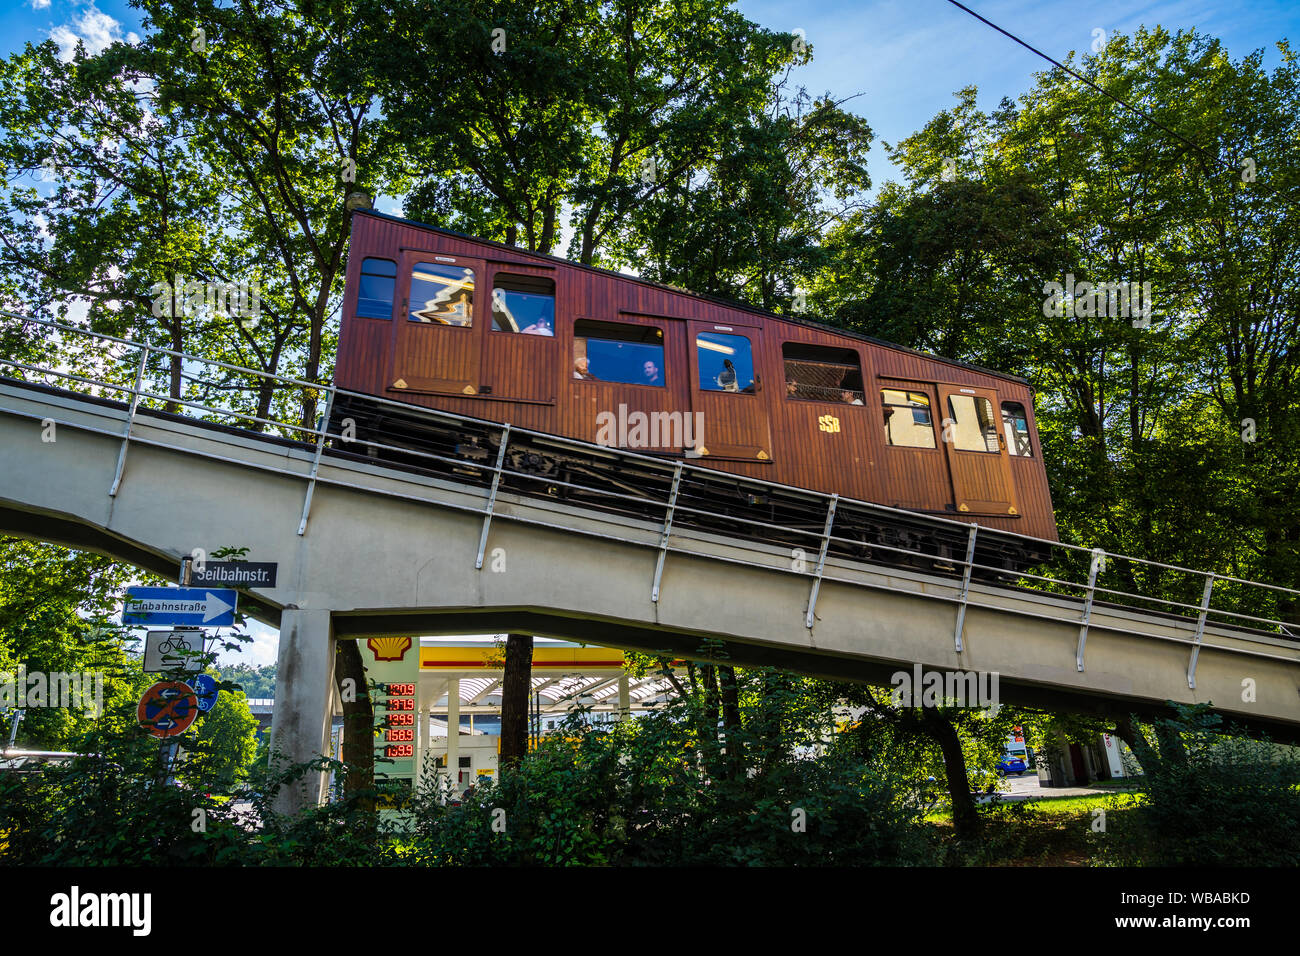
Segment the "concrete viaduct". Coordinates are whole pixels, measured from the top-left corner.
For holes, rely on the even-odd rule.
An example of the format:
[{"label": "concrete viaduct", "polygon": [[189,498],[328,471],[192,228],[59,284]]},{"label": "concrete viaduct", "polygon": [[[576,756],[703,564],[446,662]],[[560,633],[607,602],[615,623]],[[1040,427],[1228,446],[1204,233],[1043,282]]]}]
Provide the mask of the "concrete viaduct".
[{"label": "concrete viaduct", "polygon": [[[241,609],[281,629],[274,744],[295,760],[305,760],[327,748],[335,640],[393,633],[413,635],[522,631],[629,649],[697,657],[704,640],[718,641],[734,663],[777,666],[815,676],[887,684],[897,670],[985,671],[999,674],[1001,701],[1087,712],[1154,712],[1167,702],[1211,702],[1229,718],[1292,740],[1300,730],[1300,646],[1284,639],[1166,615],[1147,614],[1053,594],[1006,588],[934,575],[827,557],[821,568],[793,569],[788,550],[699,532],[665,534],[664,522],[621,517],[318,453],[313,446],[175,416],[134,411],[131,405],[5,380],[0,385],[0,531],[102,553],[170,577],[193,548],[247,547],[249,560],[279,562],[277,588],[242,592]],[[321,799],[318,788],[294,800]]]}]

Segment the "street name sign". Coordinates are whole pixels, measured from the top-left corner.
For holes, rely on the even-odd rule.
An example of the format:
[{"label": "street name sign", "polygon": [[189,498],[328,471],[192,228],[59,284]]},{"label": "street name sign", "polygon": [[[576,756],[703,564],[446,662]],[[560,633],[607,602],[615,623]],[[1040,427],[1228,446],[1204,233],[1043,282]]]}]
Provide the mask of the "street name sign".
[{"label": "street name sign", "polygon": [[130,587],[127,591],[122,618],[123,625],[184,625],[214,627],[227,627],[234,625],[234,615],[237,604],[237,593],[234,589],[204,588]]},{"label": "street name sign", "polygon": [[279,563],[270,562],[206,561],[202,568],[192,563],[190,569],[189,584],[196,587],[204,586],[267,588],[275,588]]}]

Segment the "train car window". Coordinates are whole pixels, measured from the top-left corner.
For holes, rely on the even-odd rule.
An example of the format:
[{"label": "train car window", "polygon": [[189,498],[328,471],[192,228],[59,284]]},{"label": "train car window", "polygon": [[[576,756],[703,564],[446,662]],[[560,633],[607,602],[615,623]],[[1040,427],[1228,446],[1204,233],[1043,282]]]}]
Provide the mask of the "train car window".
[{"label": "train car window", "polygon": [[918,448],[936,448],[929,397],[923,393],[887,388],[881,391],[886,439],[889,445]]},{"label": "train car window", "polygon": [[574,356],[573,379],[665,387],[663,330],[657,327],[584,320],[577,320],[574,327]]},{"label": "train car window", "polygon": [[409,321],[464,327],[472,326],[475,278],[473,269],[451,265],[422,262],[415,265],[412,274],[409,313]]},{"label": "train car window", "polygon": [[752,393],[756,391],[750,340],[743,336],[710,332],[699,332],[696,337],[699,373],[699,386],[701,390]]},{"label": "train car window", "polygon": [[791,399],[862,405],[864,401],[863,381],[858,353],[851,349],[841,349],[787,342],[783,346],[783,352],[786,398]]},{"label": "train car window", "polygon": [[998,453],[999,449],[997,424],[992,403],[985,397],[969,395],[949,395],[949,406],[952,419],[944,422],[946,440],[951,440],[957,450]]},{"label": "train car window", "polygon": [[1002,402],[1001,408],[1005,441],[1010,455],[1022,457],[1033,457],[1032,444],[1030,437],[1026,412],[1023,404],[1018,402]]},{"label": "train car window", "polygon": [[355,312],[356,316],[391,319],[392,315],[397,269],[396,263],[391,260],[371,257],[363,260],[361,267],[357,302]]},{"label": "train car window", "polygon": [[555,335],[555,281],[549,278],[506,274],[497,274],[494,280],[492,295],[492,327],[493,331],[551,336]]}]

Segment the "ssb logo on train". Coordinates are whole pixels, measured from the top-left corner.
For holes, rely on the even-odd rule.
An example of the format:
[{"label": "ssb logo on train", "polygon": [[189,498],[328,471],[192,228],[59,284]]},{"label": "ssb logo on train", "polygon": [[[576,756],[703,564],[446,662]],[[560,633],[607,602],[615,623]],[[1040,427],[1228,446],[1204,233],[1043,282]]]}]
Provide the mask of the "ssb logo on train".
[{"label": "ssb logo on train", "polygon": [[819,430],[829,433],[839,433],[841,430],[840,422],[837,417],[828,414],[819,417]]}]

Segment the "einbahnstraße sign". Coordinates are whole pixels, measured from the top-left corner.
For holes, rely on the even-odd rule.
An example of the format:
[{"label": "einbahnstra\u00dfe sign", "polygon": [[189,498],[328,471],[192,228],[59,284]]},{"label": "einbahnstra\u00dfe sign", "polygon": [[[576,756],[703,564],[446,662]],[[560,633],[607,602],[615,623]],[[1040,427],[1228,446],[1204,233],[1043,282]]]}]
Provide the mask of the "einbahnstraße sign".
[{"label": "einbahnstra\u00dfe sign", "polygon": [[237,602],[237,592],[231,589],[144,587],[129,587],[127,591],[122,618],[122,625],[184,625],[214,627],[228,627],[234,625],[234,615]]}]

